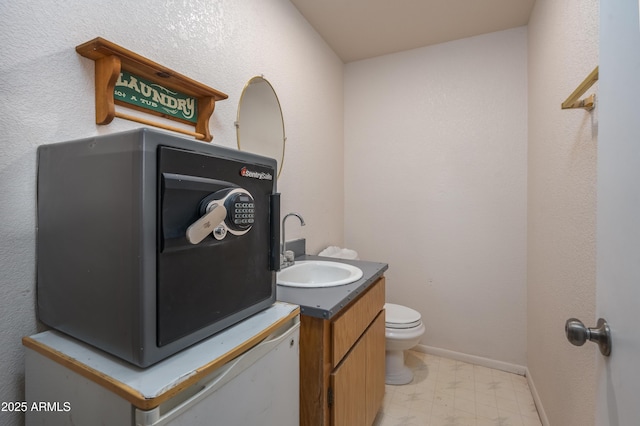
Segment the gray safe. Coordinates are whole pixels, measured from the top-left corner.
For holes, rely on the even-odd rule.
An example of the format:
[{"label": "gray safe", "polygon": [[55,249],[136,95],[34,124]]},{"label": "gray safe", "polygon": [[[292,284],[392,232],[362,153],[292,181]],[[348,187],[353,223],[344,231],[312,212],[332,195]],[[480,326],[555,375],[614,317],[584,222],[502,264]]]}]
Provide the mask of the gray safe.
[{"label": "gray safe", "polygon": [[[163,359],[273,304],[275,300],[275,276],[279,261],[279,196],[276,192],[276,160],[148,129],[131,131],[42,146],[38,150],[37,309],[39,319],[45,324],[138,366],[145,367]],[[188,237],[192,227],[200,227],[199,238]]]}]

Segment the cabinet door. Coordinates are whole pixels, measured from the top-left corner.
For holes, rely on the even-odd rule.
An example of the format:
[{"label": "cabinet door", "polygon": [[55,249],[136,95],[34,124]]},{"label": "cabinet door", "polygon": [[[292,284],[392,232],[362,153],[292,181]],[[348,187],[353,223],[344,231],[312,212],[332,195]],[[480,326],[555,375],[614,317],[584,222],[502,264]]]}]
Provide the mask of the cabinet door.
[{"label": "cabinet door", "polygon": [[381,406],[385,390],[385,313],[383,309],[369,328],[364,337],[366,344],[366,425],[372,425]]},{"label": "cabinet door", "polygon": [[369,426],[366,422],[366,418],[365,414],[367,405],[366,398],[366,369],[367,347],[364,338],[358,341],[349,353],[331,375],[330,385],[333,392],[333,400],[331,417],[333,426]]},{"label": "cabinet door", "polygon": [[382,403],[385,389],[385,329],[384,310],[376,318],[340,364],[331,375],[331,387],[333,391],[332,426],[371,426]]}]

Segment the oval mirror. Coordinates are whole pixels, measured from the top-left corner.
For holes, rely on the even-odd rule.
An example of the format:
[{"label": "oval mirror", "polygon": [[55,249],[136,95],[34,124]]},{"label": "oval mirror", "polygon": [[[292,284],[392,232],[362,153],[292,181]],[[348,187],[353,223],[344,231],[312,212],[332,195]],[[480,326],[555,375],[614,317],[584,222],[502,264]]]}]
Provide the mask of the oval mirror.
[{"label": "oval mirror", "polygon": [[239,103],[236,126],[238,149],[277,159],[277,176],[281,172],[284,155],[285,143],[284,122],[278,98],[271,84],[261,76],[250,78],[243,90]]}]

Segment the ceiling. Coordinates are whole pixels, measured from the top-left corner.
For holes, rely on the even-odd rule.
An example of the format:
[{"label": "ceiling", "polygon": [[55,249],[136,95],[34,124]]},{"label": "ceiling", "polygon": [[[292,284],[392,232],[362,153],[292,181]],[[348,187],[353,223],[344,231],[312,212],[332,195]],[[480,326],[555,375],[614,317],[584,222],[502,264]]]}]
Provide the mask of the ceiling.
[{"label": "ceiling", "polygon": [[526,25],[535,0],[290,0],[300,12],[345,63],[410,49],[431,45]]}]

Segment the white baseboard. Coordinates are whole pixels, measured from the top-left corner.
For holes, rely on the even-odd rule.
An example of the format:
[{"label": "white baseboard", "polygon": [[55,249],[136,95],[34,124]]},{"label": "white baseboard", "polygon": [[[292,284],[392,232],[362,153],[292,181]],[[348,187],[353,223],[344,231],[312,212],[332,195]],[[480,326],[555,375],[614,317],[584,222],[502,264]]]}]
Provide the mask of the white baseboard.
[{"label": "white baseboard", "polygon": [[465,362],[476,365],[482,366],[525,376],[527,371],[526,367],[515,364],[508,363],[491,359],[462,353],[434,347],[418,344],[413,350],[434,355]]},{"label": "white baseboard", "polygon": [[550,426],[548,418],[544,410],[538,393],[532,377],[527,367],[526,374],[526,378],[537,410],[542,424],[544,426]]}]

